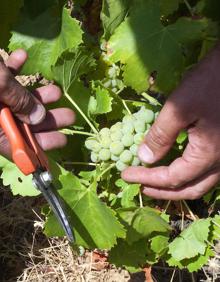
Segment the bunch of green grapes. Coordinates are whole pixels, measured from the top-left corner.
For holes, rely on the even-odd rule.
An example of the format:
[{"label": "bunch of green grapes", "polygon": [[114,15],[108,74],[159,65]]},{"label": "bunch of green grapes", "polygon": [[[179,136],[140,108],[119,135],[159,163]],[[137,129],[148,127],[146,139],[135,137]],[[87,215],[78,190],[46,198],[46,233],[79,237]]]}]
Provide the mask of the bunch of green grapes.
[{"label": "bunch of green grapes", "polygon": [[116,162],[116,168],[120,171],[124,170],[127,166],[138,166],[141,162],[138,157],[138,147],[143,140],[143,139],[155,117],[154,112],[144,107],[140,107],[142,108],[136,113],[124,116],[122,122],[118,122],[109,128],[102,128],[97,136],[98,137],[90,137],[86,140],[85,145],[87,149],[91,150],[91,158],[92,162],[96,163],[101,162]]},{"label": "bunch of green grapes", "polygon": [[105,73],[105,77],[102,82],[104,87],[107,88],[111,89],[114,93],[116,93],[121,89],[124,87],[123,81],[118,78],[120,73],[120,67],[115,64],[111,64],[113,65],[109,66]]}]

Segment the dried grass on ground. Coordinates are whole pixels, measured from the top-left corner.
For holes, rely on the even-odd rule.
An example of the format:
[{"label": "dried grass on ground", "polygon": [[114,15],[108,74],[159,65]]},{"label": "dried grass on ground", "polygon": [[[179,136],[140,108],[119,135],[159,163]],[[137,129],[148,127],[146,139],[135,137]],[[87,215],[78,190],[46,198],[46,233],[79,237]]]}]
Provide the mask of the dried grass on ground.
[{"label": "dried grass on ground", "polygon": [[[109,265],[107,268],[101,266],[101,270],[97,270],[97,264],[92,258],[92,253],[87,252],[82,256],[77,256],[73,251],[66,240],[56,238],[48,239],[44,236],[42,231],[43,221],[38,214],[40,214],[38,206],[42,205],[42,197],[33,198],[23,197],[13,197],[7,188],[0,188],[0,255],[0,270],[1,272],[0,281],[5,282],[12,282],[16,281],[29,282],[66,282],[82,282],[86,281],[97,282],[126,282],[130,280],[130,276],[127,271],[115,268]],[[135,278],[135,281],[143,281],[143,279],[140,280]]]}]

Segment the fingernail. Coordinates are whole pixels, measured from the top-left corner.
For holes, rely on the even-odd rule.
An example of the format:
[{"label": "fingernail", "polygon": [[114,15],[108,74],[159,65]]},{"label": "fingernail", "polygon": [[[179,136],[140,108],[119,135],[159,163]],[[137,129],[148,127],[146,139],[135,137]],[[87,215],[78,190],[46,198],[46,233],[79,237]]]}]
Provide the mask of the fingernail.
[{"label": "fingernail", "polygon": [[141,144],[138,150],[138,155],[139,159],[145,163],[150,163],[150,164],[154,162],[154,155],[152,151],[150,149],[146,144],[142,144],[142,146]]},{"label": "fingernail", "polygon": [[45,108],[40,104],[35,104],[35,105],[31,112],[29,116],[30,122],[33,125],[40,123],[45,117],[46,113]]}]

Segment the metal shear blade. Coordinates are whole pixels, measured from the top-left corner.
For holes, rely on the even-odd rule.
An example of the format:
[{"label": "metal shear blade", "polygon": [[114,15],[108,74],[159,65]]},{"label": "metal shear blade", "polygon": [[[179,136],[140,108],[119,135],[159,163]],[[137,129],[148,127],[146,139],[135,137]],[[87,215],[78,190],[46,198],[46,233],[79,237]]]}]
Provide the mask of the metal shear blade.
[{"label": "metal shear blade", "polygon": [[37,172],[33,174],[33,181],[35,185],[42,193],[44,197],[47,201],[53,211],[55,215],[62,227],[65,232],[68,239],[72,244],[75,240],[69,221],[62,205],[58,195],[56,195],[56,192],[54,186],[50,183],[44,183],[41,176],[44,172],[38,173],[40,172]]}]

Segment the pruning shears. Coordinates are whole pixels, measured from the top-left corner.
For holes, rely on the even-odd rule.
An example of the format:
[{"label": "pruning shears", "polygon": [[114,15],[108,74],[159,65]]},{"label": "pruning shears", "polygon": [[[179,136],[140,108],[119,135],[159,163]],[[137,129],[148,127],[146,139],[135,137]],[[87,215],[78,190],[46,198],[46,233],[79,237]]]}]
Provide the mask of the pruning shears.
[{"label": "pruning shears", "polygon": [[0,125],[4,132],[11,146],[12,156],[12,160],[21,171],[25,175],[33,174],[33,183],[36,188],[40,190],[52,209],[59,222],[64,230],[67,237],[70,242],[74,242],[74,236],[67,216],[65,212],[64,208],[58,195],[52,183],[52,176],[49,169],[49,163],[46,155],[37,142],[35,138],[31,132],[29,126],[25,123],[18,121],[13,115],[9,108],[3,105],[0,105]]}]

